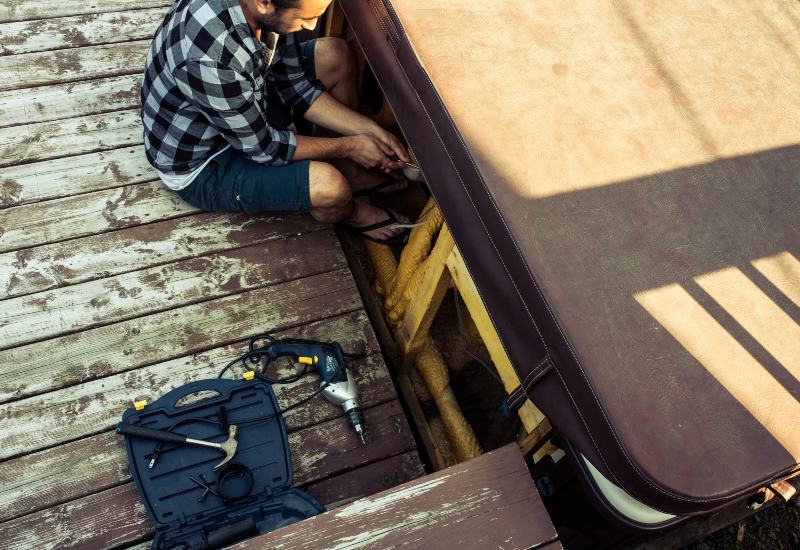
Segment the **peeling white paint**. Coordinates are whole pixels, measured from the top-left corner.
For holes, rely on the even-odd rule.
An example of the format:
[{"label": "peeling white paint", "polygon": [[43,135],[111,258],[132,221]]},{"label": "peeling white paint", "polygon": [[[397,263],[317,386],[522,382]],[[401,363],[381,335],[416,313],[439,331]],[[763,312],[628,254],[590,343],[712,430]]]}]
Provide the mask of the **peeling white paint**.
[{"label": "peeling white paint", "polygon": [[386,506],[394,505],[399,501],[405,500],[420,496],[433,489],[443,484],[449,479],[450,475],[445,475],[440,478],[422,482],[403,489],[391,492],[385,495],[361,499],[347,506],[346,509],[335,512],[337,518],[345,519],[371,512]]}]

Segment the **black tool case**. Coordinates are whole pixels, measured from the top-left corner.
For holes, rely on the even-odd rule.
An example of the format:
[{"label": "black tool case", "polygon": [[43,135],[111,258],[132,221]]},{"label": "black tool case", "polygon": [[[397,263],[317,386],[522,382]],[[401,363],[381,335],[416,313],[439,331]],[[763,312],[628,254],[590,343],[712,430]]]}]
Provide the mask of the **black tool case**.
[{"label": "black tool case", "polygon": [[[219,547],[299,521],[324,511],[323,507],[303,491],[291,488],[293,477],[286,429],[271,386],[259,380],[247,381],[213,379],[199,381],[176,388],[141,410],[129,409],[123,414],[123,422],[149,428],[174,431],[197,439],[220,442],[228,437],[227,423],[238,426],[237,453],[230,462],[243,465],[253,473],[253,486],[249,496],[233,502],[224,502],[222,497],[209,493],[200,501],[205,489],[189,478],[205,479],[216,490],[217,473],[213,469],[225,456],[221,451],[211,448],[164,444],[151,469],[149,465],[158,442],[136,436],[124,438],[131,473],[147,512],[157,532],[152,549],[202,549]],[[246,479],[231,481],[243,490]],[[253,423],[244,421],[276,415]],[[204,399],[184,404],[194,397]]]}]

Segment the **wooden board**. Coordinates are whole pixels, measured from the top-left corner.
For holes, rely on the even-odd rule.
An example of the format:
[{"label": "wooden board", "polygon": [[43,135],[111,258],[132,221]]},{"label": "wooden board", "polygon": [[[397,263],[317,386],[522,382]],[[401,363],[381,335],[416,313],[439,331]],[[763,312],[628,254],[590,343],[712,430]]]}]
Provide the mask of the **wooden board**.
[{"label": "wooden board", "polygon": [[91,235],[199,212],[196,208],[183,201],[176,193],[170,190],[159,180],[78,195],[7,209],[0,211],[0,252],[4,252]]},{"label": "wooden board", "polygon": [[149,40],[86,47],[48,52],[40,52],[0,57],[0,91],[31,87],[47,84],[129,74],[139,74],[143,72],[146,51],[150,44]]},{"label": "wooden board", "polygon": [[[15,395],[50,389],[55,385],[71,385],[172,358],[240,340],[243,336],[276,331],[318,319],[360,309],[360,300],[347,270],[338,270],[190,305],[25,346],[10,349],[2,354],[13,368],[2,371],[2,386]],[[38,377],[31,376],[31,372],[41,372],[47,375]]]},{"label": "wooden board", "polygon": [[156,8],[170,5],[172,0],[64,0],[58,3],[46,4],[37,0],[0,0],[0,22],[19,21],[24,20],[53,18],[80,14],[113,12],[133,9]]},{"label": "wooden board", "polygon": [[308,216],[286,214],[249,216],[243,215],[200,214],[187,218],[159,222],[94,236],[2,254],[0,254],[0,292],[3,296],[12,297],[108,276],[216,251],[248,245],[319,229],[323,226]]},{"label": "wooden board", "polygon": [[358,468],[331,478],[318,482],[307,488],[311,495],[319,501],[326,503],[326,507],[330,509],[372,494],[377,491],[385,490],[425,475],[425,471],[419,459],[418,452],[414,451],[386,459],[364,468]]},{"label": "wooden board", "polygon": [[3,168],[3,174],[0,180],[0,208],[21,205],[133,184],[150,182],[157,180],[157,175],[146,159],[143,146],[134,146],[105,151]]},{"label": "wooden board", "polygon": [[152,38],[158,26],[164,18],[167,8],[157,9],[99,13],[35,21],[30,21],[0,24],[0,56],[94,45],[115,43]]},{"label": "wooden board", "polygon": [[142,77],[139,73],[117,77],[104,78],[87,82],[75,82],[0,92],[0,127],[49,121],[57,119],[72,118],[96,113],[136,108],[140,103],[140,89]]},{"label": "wooden board", "polygon": [[[172,308],[175,303],[188,304],[224,296],[318,273],[323,269],[338,269],[346,265],[335,236],[332,231],[320,231],[201,257],[13,299],[6,300],[0,316],[0,343],[17,345],[116,322]],[[294,247],[320,248],[321,254],[313,258],[289,256]],[[288,256],[288,261],[275,261]]]},{"label": "wooden board", "polygon": [[5,166],[117,148],[139,144],[143,142],[142,126],[138,109],[119,111],[4,128],[0,128],[0,166]]},{"label": "wooden board", "polygon": [[233,546],[238,550],[262,548],[376,548],[418,547],[433,548],[532,548],[556,541],[557,535],[516,445],[510,445],[456,466],[360,500],[330,512]]}]

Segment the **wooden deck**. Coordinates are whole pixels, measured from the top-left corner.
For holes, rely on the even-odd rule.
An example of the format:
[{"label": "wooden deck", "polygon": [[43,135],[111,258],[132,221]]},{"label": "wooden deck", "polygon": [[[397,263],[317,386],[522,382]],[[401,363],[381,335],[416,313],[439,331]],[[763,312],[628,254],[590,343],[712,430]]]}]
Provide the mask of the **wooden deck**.
[{"label": "wooden deck", "polygon": [[[339,340],[346,350],[366,349],[369,356],[355,364],[369,443],[363,448],[338,409],[319,399],[286,415],[296,486],[304,487],[326,505],[335,505],[391,487],[424,474],[413,438],[341,248],[331,228],[299,215],[246,216],[199,213],[163,186],[145,160],[138,111],[140,78],[149,41],[169,1],[69,0],[52,6],[31,0],[0,0],[0,434],[0,548],[146,548],[153,532],[129,475],[121,439],[110,430],[133,400],[152,399],[187,381],[215,376],[228,360],[244,351],[246,339],[257,333]],[[294,402],[317,386],[313,376],[275,390],[282,406]]]}]

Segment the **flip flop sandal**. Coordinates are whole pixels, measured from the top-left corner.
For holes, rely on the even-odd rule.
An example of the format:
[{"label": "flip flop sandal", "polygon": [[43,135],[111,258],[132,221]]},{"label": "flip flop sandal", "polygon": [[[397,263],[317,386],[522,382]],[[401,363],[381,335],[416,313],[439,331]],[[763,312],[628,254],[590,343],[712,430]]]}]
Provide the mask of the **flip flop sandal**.
[{"label": "flip flop sandal", "polygon": [[[410,182],[405,178],[401,177],[390,178],[377,184],[374,186],[369,188],[352,194],[353,197],[359,197],[366,196],[370,194],[381,195],[391,195],[400,193],[407,190]],[[390,191],[379,192],[380,190],[400,182],[406,182],[406,185],[402,188]]]},{"label": "flip flop sandal", "polygon": [[[394,211],[390,209],[382,207],[377,207],[388,215],[388,219],[366,226],[355,227],[349,224],[344,224],[348,230],[374,242],[390,245],[399,244],[405,244],[408,239],[410,229],[420,224],[402,222],[398,214]],[[398,229],[406,230],[387,239],[382,239],[369,236],[365,233],[381,228]]]}]

